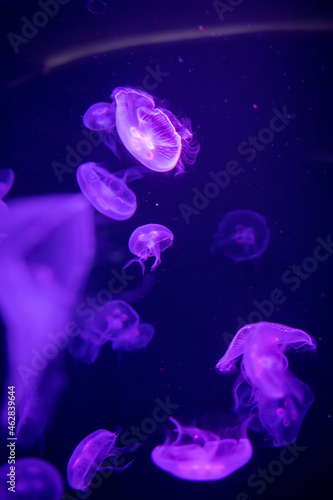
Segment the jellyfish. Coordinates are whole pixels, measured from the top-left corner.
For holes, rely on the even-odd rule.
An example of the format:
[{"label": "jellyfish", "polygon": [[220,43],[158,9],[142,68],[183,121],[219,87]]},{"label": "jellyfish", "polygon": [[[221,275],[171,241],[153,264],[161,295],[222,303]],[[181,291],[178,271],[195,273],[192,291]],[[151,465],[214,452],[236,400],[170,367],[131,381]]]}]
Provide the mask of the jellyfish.
[{"label": "jellyfish", "polygon": [[125,336],[132,333],[129,333],[139,325],[139,317],[135,310],[127,303],[121,300],[115,300],[106,303],[100,311],[96,313],[95,317],[91,325],[91,328],[95,334],[95,336],[99,336],[104,340],[112,340],[116,339],[120,336]]},{"label": "jellyfish", "polygon": [[93,162],[89,162],[80,165],[77,170],[77,181],[82,192],[96,210],[110,218],[117,220],[126,220],[133,216],[136,210],[137,206],[136,196],[132,190],[128,188],[126,182],[130,182],[141,177],[141,175],[136,169],[132,169],[111,173]]},{"label": "jellyfish", "polygon": [[115,124],[115,113],[114,106],[110,103],[103,102],[99,102],[94,104],[88,108],[83,117],[83,123],[85,127],[91,130],[98,131],[105,131],[109,129],[114,128]]},{"label": "jellyfish", "polygon": [[149,344],[153,337],[155,332],[154,328],[151,324],[140,323],[139,325],[126,332],[120,331],[118,337],[111,341],[113,349],[118,351],[122,350],[131,351],[138,350],[144,348]]},{"label": "jellyfish", "polygon": [[14,178],[15,178],[13,170],[8,168],[3,168],[1,169],[0,170],[0,200],[4,198],[8,193],[12,187],[14,182]]},{"label": "jellyfish", "polygon": [[[244,401],[244,394],[247,390],[243,383],[250,385],[252,389],[251,398],[255,402],[261,424],[271,437],[275,446],[280,446],[292,443],[296,440],[303,420],[314,399],[313,393],[306,384],[294,377],[288,368],[288,359],[284,353],[288,349],[316,349],[316,341],[304,331],[296,329],[283,325],[265,322],[245,326],[239,330],[224,355],[216,365],[216,370],[221,373],[226,373],[234,371],[237,359],[242,358],[241,368],[242,376],[235,382],[234,391],[236,406],[239,406],[239,400]],[[240,410],[245,410],[242,402]]]},{"label": "jellyfish", "polygon": [[102,0],[88,0],[87,8],[89,12],[93,13],[94,14],[104,14],[106,10],[106,2],[105,2]]},{"label": "jellyfish", "polygon": [[[85,492],[88,488],[93,478],[99,470],[113,469],[117,472],[121,472],[131,465],[132,461],[121,467],[117,466],[117,460],[119,456],[130,451],[134,451],[138,445],[134,446],[130,445],[126,447],[120,448],[115,447],[117,436],[116,434],[104,429],[100,429],[90,434],[78,444],[70,458],[67,468],[67,476],[68,484],[74,489]],[[104,467],[100,465],[110,456],[114,459],[115,465]]]},{"label": "jellyfish", "polygon": [[105,142],[112,150],[114,145],[114,137],[116,132],[127,150],[141,163],[151,170],[158,172],[166,172],[176,167],[179,173],[184,170],[184,162],[188,164],[194,164],[199,150],[199,146],[194,139],[191,131],[189,119],[178,120],[171,112],[164,108],[156,107],[154,98],[145,92],[127,87],[118,87],[112,92],[111,96],[115,110],[115,118],[116,130],[110,127],[105,136]]},{"label": "jellyfish", "polygon": [[[181,479],[192,481],[214,481],[222,479],[228,476],[245,465],[251,459],[253,452],[251,443],[248,438],[232,439],[222,439],[217,435],[209,431],[205,431],[194,427],[183,427],[173,418],[169,416],[169,420],[173,422],[178,433],[177,439],[171,443],[167,442],[154,448],[151,455],[152,460],[157,467]],[[182,444],[183,436],[188,436],[187,440],[188,444]]]},{"label": "jellyfish", "polygon": [[0,483],[2,496],[0,497],[4,500],[8,500],[14,498],[17,500],[61,500],[64,490],[64,484],[60,473],[56,467],[47,461],[40,458],[30,457],[20,458],[15,460],[15,465],[4,464],[0,469]]},{"label": "jellyfish", "polygon": [[144,275],[145,269],[144,262],[150,257],[155,257],[155,261],[150,270],[154,270],[161,262],[160,254],[172,244],[174,237],[173,233],[165,226],[158,224],[148,224],[146,225],[140,226],[134,230],[129,239],[128,245],[130,250],[136,257],[127,262],[127,264],[123,267],[126,268],[134,262],[139,262]]},{"label": "jellyfish", "polygon": [[227,257],[235,261],[241,261],[259,258],[265,251],[268,245],[270,234],[266,224],[265,218],[252,210],[235,210],[226,214],[218,226],[211,249],[212,253],[222,253]]},{"label": "jellyfish", "polygon": [[[19,409],[23,401],[28,400],[45,378],[49,366],[58,361],[64,349],[50,337],[54,331],[61,332],[66,330],[72,309],[77,302],[77,296],[90,271],[94,256],[94,227],[91,206],[82,195],[62,194],[10,200],[8,216],[0,219],[0,233],[9,235],[0,243],[0,310],[6,331],[8,364],[8,385],[16,385],[16,404]],[[7,405],[2,408],[2,418],[7,422]],[[20,434],[24,434],[24,420],[20,424]],[[35,411],[34,406],[28,407]]]}]

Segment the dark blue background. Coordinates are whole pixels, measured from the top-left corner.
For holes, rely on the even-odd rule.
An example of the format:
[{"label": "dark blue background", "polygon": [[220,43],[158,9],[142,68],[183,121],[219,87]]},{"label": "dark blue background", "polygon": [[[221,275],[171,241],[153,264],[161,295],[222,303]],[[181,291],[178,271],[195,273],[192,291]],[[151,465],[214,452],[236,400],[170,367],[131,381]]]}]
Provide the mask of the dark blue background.
[{"label": "dark blue background", "polygon": [[[238,326],[237,316],[246,318],[255,309],[252,302],[266,300],[274,288],[282,289],[287,299],[268,319],[305,330],[318,341],[318,353],[312,357],[307,354],[290,355],[291,370],[311,387],[317,397],[302,426],[297,443],[307,448],[259,497],[265,499],[330,498],[332,459],[332,319],[332,256],[293,292],[280,278],[292,264],[300,265],[304,258],[313,256],[317,236],[326,239],[332,231],[332,186],[333,174],[332,117],[332,32],[316,31],[308,33],[274,32],[276,22],[305,22],[332,18],[327,2],[243,2],[221,23],[211,2],[110,2],[103,16],[88,13],[85,2],[71,0],[16,56],[7,39],[7,31],[20,32],[22,15],[31,18],[38,8],[37,2],[12,2],[12,7],[2,7],[2,166],[12,168],[17,176],[10,197],[59,192],[79,192],[74,170],[60,184],[50,164],[56,160],[64,163],[67,146],[75,147],[82,138],[82,114],[95,101],[106,101],[116,86],[141,86],[148,66],[169,73],[152,93],[168,102],[169,110],[189,116],[202,148],[197,161],[185,175],[162,174],[150,175],[132,185],[138,200],[138,210],[131,220],[119,223],[96,215],[98,246],[96,261],[86,292],[92,295],[105,286],[112,268],[120,269],[129,257],[126,247],[129,234],[139,225],[154,221],[168,226],[175,235],[174,246],[162,254],[162,265],[156,269],[154,290],[141,301],[133,304],[143,321],[154,324],[157,334],[147,350],[118,357],[107,344],[94,365],[82,365],[67,354],[64,360],[70,382],[45,433],[42,457],[56,465],[65,477],[67,461],[78,441],[98,428],[126,430],[152,416],[156,397],[180,404],[173,416],[185,424],[208,425],[230,411],[232,380],[215,374],[214,366],[227,347],[222,334],[234,334]],[[280,450],[263,446],[260,436],[251,434],[255,455],[246,466],[221,482],[191,483],[179,480],[156,468],[150,460],[150,450],[163,441],[169,424],[160,426],[136,453],[132,468],[103,482],[90,498],[137,499],[234,499],[244,490],[252,500],[259,496],[247,483],[249,476],[279,457]],[[59,50],[96,40],[187,28],[224,26],[269,23],[268,32],[223,37],[217,35],[198,40],[136,47],[86,58],[44,74],[42,61]],[[219,221],[227,211],[248,208],[265,216],[272,236],[267,250],[259,261],[235,264],[227,259],[211,257],[210,246]],[[186,225],[178,209],[180,203],[192,204],[193,187],[201,191],[209,180],[208,172],[223,170],[231,158],[239,161],[244,171]],[[240,143],[270,123],[273,108],[284,108],[298,116],[250,163],[236,151]],[[111,169],[125,168],[102,144],[82,161],[110,161]],[[141,283],[140,269],[130,268],[135,277],[128,289],[136,288]],[[115,245],[124,259],[116,263]],[[39,455],[41,447],[32,451]]]}]

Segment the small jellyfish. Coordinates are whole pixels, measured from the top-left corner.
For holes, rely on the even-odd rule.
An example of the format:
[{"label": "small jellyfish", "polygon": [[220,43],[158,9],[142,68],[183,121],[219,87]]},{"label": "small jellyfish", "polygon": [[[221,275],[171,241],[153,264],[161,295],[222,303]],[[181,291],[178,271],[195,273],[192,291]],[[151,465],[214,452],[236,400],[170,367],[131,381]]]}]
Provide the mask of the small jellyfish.
[{"label": "small jellyfish", "polygon": [[113,173],[112,174],[92,161],[80,165],[77,170],[77,181],[82,192],[94,207],[101,213],[112,219],[119,220],[126,220],[133,216],[137,207],[136,197],[133,191],[129,189],[126,183],[141,177],[141,175],[134,169]]},{"label": "small jellyfish", "polygon": [[[4,488],[4,496],[0,497],[4,500],[14,498],[17,500],[60,500],[64,492],[64,484],[60,473],[56,467],[43,459],[31,457],[20,458],[15,461],[14,472],[12,474],[8,464],[3,465],[0,469],[0,486]],[[12,491],[8,489],[12,487]]]},{"label": "small jellyfish", "polygon": [[226,214],[218,226],[211,249],[212,253],[221,253],[235,261],[241,261],[259,258],[265,251],[268,245],[270,233],[267,227],[265,218],[252,210],[235,210]]},{"label": "small jellyfish", "polygon": [[[117,87],[110,96],[114,99],[116,130],[122,143],[131,154],[141,163],[153,171],[164,172],[172,170],[175,166],[180,173],[184,170],[183,161],[188,164],[194,164],[199,150],[199,146],[194,139],[190,127],[190,122],[187,118],[180,121],[169,111],[155,106],[154,98],[146,92],[126,87]],[[110,130],[106,136],[106,144],[112,148],[114,141],[114,131]]]},{"label": "small jellyfish", "polygon": [[139,322],[139,317],[135,310],[127,303],[121,300],[109,301],[104,305],[101,311],[97,312],[91,326],[93,332],[104,340],[113,340],[127,335],[131,335],[132,330],[138,326]]},{"label": "small jellyfish", "polygon": [[[122,448],[116,448],[115,443],[118,435],[104,429],[100,429],[90,434],[79,443],[72,454],[67,467],[67,477],[68,483],[72,488],[85,492],[88,488],[93,478],[99,470],[113,469],[117,472],[121,472],[131,465],[131,462],[121,467],[117,467],[117,458],[121,455],[130,451],[134,451],[137,446],[132,445]],[[109,457],[114,457],[115,466],[101,467],[101,464]]]},{"label": "small jellyfish", "polygon": [[93,13],[94,14],[104,14],[106,10],[106,2],[105,2],[102,0],[88,0],[87,8],[89,12]]},{"label": "small jellyfish", "polygon": [[13,170],[8,168],[2,168],[4,169],[0,169],[0,200],[4,198],[8,193],[12,187],[14,182],[14,178],[15,178]]},{"label": "small jellyfish", "polygon": [[117,338],[112,341],[112,348],[118,351],[122,350],[131,351],[138,350],[144,348],[149,344],[153,337],[155,332],[153,325],[142,323],[128,331],[124,333],[121,331]]},{"label": "small jellyfish", "polygon": [[138,262],[141,266],[144,275],[145,269],[144,262],[150,257],[155,257],[155,261],[150,270],[154,270],[161,262],[160,254],[172,244],[174,237],[173,233],[165,226],[158,224],[148,224],[146,225],[140,226],[134,230],[129,239],[128,245],[131,252],[138,257],[130,260],[124,267],[125,269],[134,262]]},{"label": "small jellyfish", "polygon": [[94,104],[88,108],[83,117],[83,123],[85,127],[91,130],[98,131],[105,131],[114,127],[115,125],[115,113],[114,106],[110,103],[103,102],[99,102]]},{"label": "small jellyfish", "polygon": [[[223,439],[209,431],[204,431],[198,428],[192,427],[182,427],[176,420],[171,417],[169,418],[174,424],[178,433],[177,439],[171,443],[168,442],[153,449],[151,456],[152,461],[161,469],[181,479],[192,481],[214,481],[222,479],[228,476],[243,466],[251,459],[253,452],[251,443],[248,438],[234,439]],[[190,444],[180,444],[184,435],[188,436],[187,441]]]}]

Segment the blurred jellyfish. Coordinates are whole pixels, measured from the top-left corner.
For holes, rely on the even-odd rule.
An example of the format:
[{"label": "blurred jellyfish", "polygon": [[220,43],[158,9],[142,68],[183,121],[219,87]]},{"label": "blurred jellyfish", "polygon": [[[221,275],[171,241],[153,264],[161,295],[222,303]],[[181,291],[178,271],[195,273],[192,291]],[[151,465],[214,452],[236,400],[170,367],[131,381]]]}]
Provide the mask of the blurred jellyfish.
[{"label": "blurred jellyfish", "polygon": [[[15,461],[14,474],[11,473],[10,465],[6,464],[0,468],[0,490],[3,495],[1,500],[8,500],[14,498],[17,500],[61,500],[64,490],[64,484],[60,473],[56,467],[48,462],[40,458],[28,457],[26,458],[20,458]],[[14,487],[13,491],[8,489]]]},{"label": "blurred jellyfish", "polygon": [[[67,480],[71,488],[85,492],[88,488],[93,478],[99,470],[113,469],[117,472],[121,472],[131,465],[131,462],[121,467],[117,467],[117,458],[121,455],[135,450],[138,447],[132,445],[122,448],[116,448],[115,443],[118,435],[104,429],[100,429],[90,434],[79,443],[72,454],[67,467]],[[115,466],[101,467],[101,464],[109,457],[114,457]]]},{"label": "blurred jellyfish", "polygon": [[8,168],[4,169],[0,169],[0,200],[4,198],[8,193],[12,187],[14,182],[14,178],[15,178],[13,170]]},{"label": "blurred jellyfish", "polygon": [[123,350],[130,351],[138,350],[144,348],[149,344],[153,337],[155,332],[153,325],[142,323],[137,326],[126,332],[121,331],[117,337],[111,341],[113,349],[119,351]]},{"label": "blurred jellyfish", "polygon": [[149,224],[140,226],[134,230],[129,239],[128,245],[131,252],[138,257],[130,260],[123,268],[126,268],[134,262],[139,262],[143,273],[145,272],[145,267],[144,262],[150,257],[155,257],[155,261],[150,270],[154,270],[161,262],[160,254],[172,244],[174,237],[172,232],[165,226],[158,224]]},{"label": "blurred jellyfish", "polygon": [[[174,418],[170,417],[169,419],[175,424],[178,435],[177,439],[171,443],[168,442],[153,449],[151,456],[152,461],[161,469],[181,479],[192,481],[213,481],[223,479],[245,465],[251,458],[253,453],[251,443],[247,438],[235,439],[222,439],[217,435],[209,431],[205,431],[194,427],[182,427]],[[183,437],[188,435],[187,442],[181,443],[187,439]]]},{"label": "blurred jellyfish", "polygon": [[218,226],[211,249],[212,253],[221,253],[235,261],[239,261],[255,259],[261,256],[265,251],[269,242],[270,234],[266,224],[265,218],[257,213],[250,210],[235,210],[226,214]]},{"label": "blurred jellyfish", "polygon": [[104,339],[93,331],[87,328],[87,329],[82,331],[79,335],[74,337],[71,341],[69,345],[69,351],[74,358],[79,360],[87,364],[92,364],[95,362],[99,355],[103,346],[107,341],[107,339]]},{"label": "blurred jellyfish", "polygon": [[127,87],[118,87],[112,92],[111,96],[114,100],[116,130],[110,127],[105,136],[105,143],[113,150],[114,144],[114,137],[116,132],[125,147],[137,160],[151,170],[159,172],[165,172],[177,167],[178,172],[182,172],[184,168],[183,162],[194,165],[199,150],[199,146],[194,139],[190,127],[190,119],[178,120],[170,111],[155,106],[154,98],[145,92]]},{"label": "blurred jellyfish", "polygon": [[135,169],[130,169],[112,174],[103,168],[92,162],[88,162],[80,165],[77,170],[77,181],[82,192],[85,196],[95,208],[96,210],[110,218],[117,220],[126,220],[133,216],[136,210],[137,206],[136,196],[132,190],[128,188],[126,182],[141,178],[141,174]]},{"label": "blurred jellyfish", "polygon": [[[0,308],[7,335],[8,375],[8,385],[16,385],[16,404],[19,409],[23,400],[29,401],[47,374],[47,368],[52,364],[58,362],[63,348],[50,338],[52,331],[63,332],[69,323],[70,311],[77,301],[77,296],[91,268],[94,254],[94,228],[91,207],[82,195],[48,195],[50,196],[10,200],[9,205],[10,210],[6,218],[0,218],[0,232],[8,235],[0,244]],[[35,411],[36,407],[28,405],[25,411]],[[4,421],[7,413],[4,406],[2,414]],[[20,431],[23,436],[24,430],[22,420]]]},{"label": "blurred jellyfish", "polygon": [[102,0],[88,0],[87,7],[88,11],[94,14],[104,14],[106,10],[106,2]]},{"label": "blurred jellyfish", "polygon": [[95,334],[100,336],[106,340],[111,340],[116,339],[120,336],[126,335],[139,324],[139,317],[135,310],[127,303],[121,300],[114,301],[111,301],[105,304],[101,310],[102,311],[97,312],[93,321],[91,327]]},{"label": "blurred jellyfish", "polygon": [[85,113],[83,117],[83,123],[85,127],[91,130],[98,131],[105,131],[115,127],[115,113],[114,106],[110,103],[102,102],[98,102],[89,107]]},{"label": "blurred jellyfish", "polygon": [[251,399],[255,402],[261,424],[271,437],[275,446],[280,446],[292,443],[296,440],[303,420],[313,401],[314,397],[308,386],[294,377],[288,369],[288,360],[284,353],[288,349],[316,349],[316,341],[304,331],[278,324],[263,322],[255,324],[246,325],[237,333],[224,355],[216,365],[216,370],[221,373],[231,372],[235,367],[236,362],[242,355],[242,377],[237,379],[234,389],[236,405],[240,407],[240,411],[244,411],[244,393],[248,391],[247,384],[252,387]]}]

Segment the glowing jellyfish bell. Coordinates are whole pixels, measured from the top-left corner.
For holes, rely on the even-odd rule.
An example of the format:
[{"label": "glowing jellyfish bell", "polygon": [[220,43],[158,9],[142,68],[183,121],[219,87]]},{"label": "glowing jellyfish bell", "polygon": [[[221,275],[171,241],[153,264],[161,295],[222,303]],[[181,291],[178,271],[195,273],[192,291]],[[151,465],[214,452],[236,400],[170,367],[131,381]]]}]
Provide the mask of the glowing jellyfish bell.
[{"label": "glowing jellyfish bell", "polygon": [[32,499],[37,500],[60,500],[64,492],[64,484],[60,473],[56,467],[43,459],[31,457],[17,459],[15,465],[15,471],[13,477],[14,492],[7,489],[12,485],[6,482],[12,479],[9,474],[9,465],[7,464],[0,468],[0,492],[3,493],[2,500],[6,500],[12,498],[16,498],[19,500],[28,500]]},{"label": "glowing jellyfish bell", "polygon": [[260,257],[265,251],[269,243],[270,233],[266,223],[266,219],[259,214],[251,210],[236,210],[227,213],[219,224],[211,249],[212,253],[222,253],[227,257],[235,261],[240,261],[256,259]]},{"label": "glowing jellyfish bell", "polygon": [[[183,161],[189,164],[194,164],[199,150],[199,146],[194,139],[190,127],[190,122],[187,118],[180,121],[169,111],[155,106],[154,98],[146,92],[126,87],[118,87],[112,92],[111,96],[114,100],[116,129],[121,141],[128,151],[141,163],[153,171],[164,172],[171,170],[176,166],[179,172],[184,170]],[[113,138],[114,132],[106,136],[106,142],[110,141],[110,146],[114,144]]]},{"label": "glowing jellyfish bell", "polygon": [[[116,466],[117,457],[122,454],[127,453],[136,449],[138,445],[121,448],[116,448],[115,443],[118,435],[104,429],[100,429],[90,434],[80,442],[74,451],[68,463],[67,470],[67,476],[68,484],[74,489],[86,491],[90,484],[93,478],[99,470],[107,470],[112,469],[117,472],[121,472],[131,465],[131,462],[121,467]],[[108,457],[113,457],[115,465],[104,467],[100,466]]]},{"label": "glowing jellyfish bell", "polygon": [[173,233],[165,226],[158,224],[149,224],[140,226],[134,230],[129,239],[128,246],[130,251],[137,257],[130,260],[124,267],[125,269],[134,262],[140,262],[143,274],[145,271],[145,267],[144,262],[150,257],[155,257],[155,261],[150,270],[154,270],[161,262],[160,254],[172,244],[174,237]]},{"label": "glowing jellyfish bell", "polygon": [[[177,439],[171,443],[167,442],[163,445],[158,446],[153,449],[151,456],[152,461],[161,469],[181,479],[192,481],[213,481],[223,479],[246,464],[252,457],[252,446],[250,442],[247,438],[235,439],[223,439],[209,431],[204,431],[198,428],[192,427],[182,427],[176,420],[171,417],[169,418],[174,424],[178,433]],[[189,444],[180,444],[184,435],[188,437]]]},{"label": "glowing jellyfish bell", "polygon": [[126,332],[121,331],[119,335],[115,339],[111,341],[113,350],[122,351],[120,350],[132,351],[142,349],[148,345],[152,339],[155,333],[154,327],[149,324],[142,323],[137,326]]},{"label": "glowing jellyfish bell", "polygon": [[96,210],[110,218],[117,220],[126,220],[133,216],[137,207],[136,197],[133,191],[128,187],[126,183],[142,177],[136,169],[130,169],[114,173],[111,173],[93,162],[89,162],[80,165],[77,170],[77,181],[82,192]]},{"label": "glowing jellyfish bell", "polygon": [[83,123],[85,127],[91,130],[98,131],[105,131],[109,129],[114,128],[115,124],[115,111],[114,106],[110,103],[102,102],[98,102],[89,107],[85,113],[83,117]]},{"label": "glowing jellyfish bell", "polygon": [[91,326],[94,332],[105,340],[112,340],[121,335],[126,335],[139,324],[139,317],[135,310],[127,303],[121,300],[114,300],[116,301],[111,301],[105,304],[101,310],[96,315]]}]

